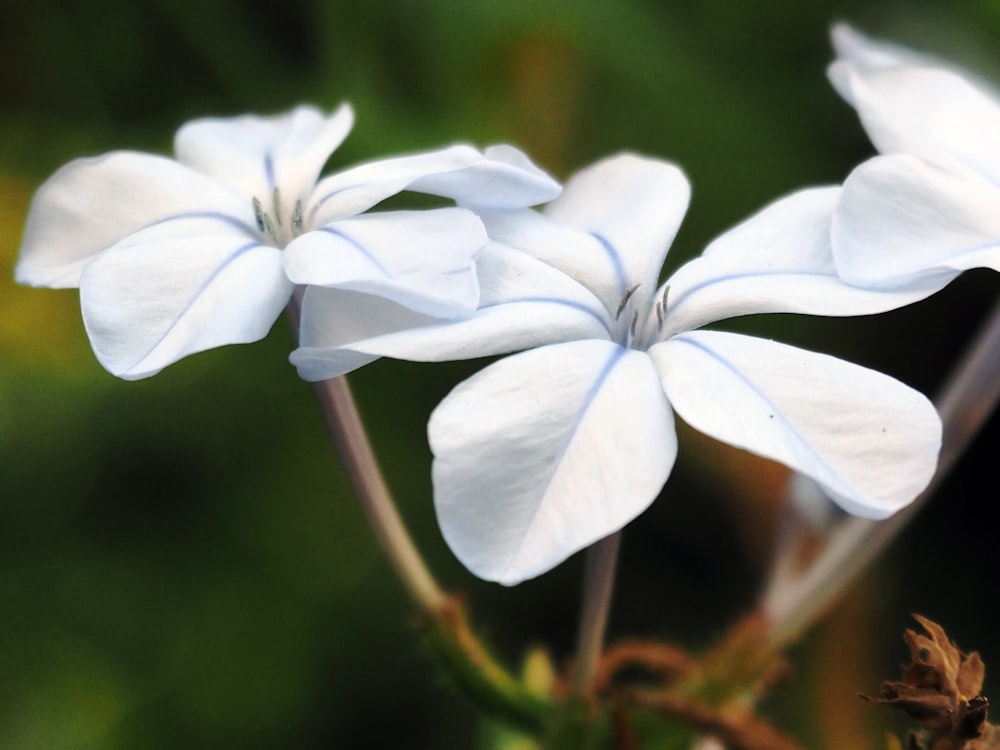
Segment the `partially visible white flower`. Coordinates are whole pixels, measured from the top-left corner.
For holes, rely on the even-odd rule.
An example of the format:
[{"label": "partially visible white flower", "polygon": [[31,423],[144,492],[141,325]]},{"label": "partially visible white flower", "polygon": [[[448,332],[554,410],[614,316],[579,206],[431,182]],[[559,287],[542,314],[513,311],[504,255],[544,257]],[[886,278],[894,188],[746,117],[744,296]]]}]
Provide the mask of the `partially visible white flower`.
[{"label": "partially visible white flower", "polygon": [[840,94],[857,109],[861,121],[877,149],[883,154],[862,164],[848,177],[833,226],[834,253],[841,275],[850,282],[872,288],[889,288],[921,277],[942,287],[964,270],[979,266],[1000,270],[1000,96],[994,88],[955,65],[896,46],[868,38],[841,24],[833,29],[833,41],[839,58],[830,66],[829,77]]},{"label": "partially visible white flower", "polygon": [[851,316],[893,308],[926,295],[921,283],[890,292],[872,292],[847,285],[836,275],[829,242],[830,221],[840,188],[805,190],[777,202],[723,236],[657,288],[659,270],[688,205],[689,184],[676,166],[627,154],[599,162],[575,176],[546,211],[479,211],[493,242],[479,255],[482,303],[470,319],[441,323],[386,302],[353,316],[349,299],[310,287],[304,303],[301,348],[291,356],[304,378],[321,380],[379,355],[431,361],[526,350],[493,364],[455,388],[435,411],[429,425],[436,507],[444,536],[460,560],[479,577],[510,584],[538,575],[632,520],[654,500],[670,474],[677,451],[673,412],[711,436],[781,462],[815,479],[846,511],[874,518],[885,517],[912,501],[932,476],[940,443],[940,419],[925,397],[887,376],[831,357],[744,335],[694,329],[728,317],[769,311]]},{"label": "partially visible white flower", "polygon": [[188,354],[226,344],[256,341],[266,334],[290,298],[294,284],[313,284],[360,293],[359,306],[370,296],[384,296],[419,312],[446,317],[471,313],[479,299],[473,258],[487,240],[481,222],[467,209],[364,212],[403,189],[423,192],[487,206],[522,207],[549,200],[560,187],[513,148],[500,146],[481,152],[467,145],[369,163],[317,181],[327,159],[346,137],[354,117],[346,104],[330,116],[308,106],[276,117],[247,116],[193,121],[180,128],[175,139],[176,159],[124,151],[68,163],[38,190],[30,210],[16,276],[21,283],[54,287],[80,287],[83,319],[98,359],[110,372],[127,379],[147,377]]}]

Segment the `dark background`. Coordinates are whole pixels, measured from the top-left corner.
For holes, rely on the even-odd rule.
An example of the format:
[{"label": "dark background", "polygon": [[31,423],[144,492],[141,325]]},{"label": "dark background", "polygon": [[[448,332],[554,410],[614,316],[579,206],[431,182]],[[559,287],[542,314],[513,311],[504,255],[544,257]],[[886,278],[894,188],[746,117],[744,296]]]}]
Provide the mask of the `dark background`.
[{"label": "dark background", "polygon": [[[294,341],[283,323],[263,342],[199,354],[144,382],[119,382],[95,363],[80,322],[76,292],[18,289],[7,271],[0,280],[0,748],[18,750],[65,748],[464,748],[477,746],[483,732],[471,707],[440,678],[412,630],[414,616],[349,493],[311,394],[286,361]],[[12,269],[31,191],[68,159],[121,147],[169,153],[173,130],[194,116],[283,111],[304,100],[329,109],[350,100],[358,114],[355,130],[330,167],[459,141],[516,143],[560,179],[601,156],[627,149],[676,160],[694,184],[692,206],[668,262],[668,269],[762,205],[796,188],[839,181],[872,150],[853,113],[825,82],[829,24],[836,20],[952,57],[1000,82],[1000,4],[996,0],[691,2],[490,0],[237,2],[41,0],[4,7],[0,31],[0,258]],[[895,675],[906,654],[899,636],[913,610],[940,621],[963,648],[981,650],[988,669],[1000,659],[992,606],[998,594],[995,515],[998,426],[995,418],[920,518],[827,620],[793,654],[795,669],[765,709],[813,748],[880,748],[893,719],[854,696]],[[782,474],[681,428],[681,458],[662,498],[626,532],[611,637],[663,637],[697,648],[709,644],[753,598],[765,565],[771,515],[765,501]],[[576,558],[539,579],[510,590],[475,580],[451,557],[433,521],[425,428],[427,415],[452,386],[483,363],[428,365],[381,361],[351,377],[390,482],[420,545],[446,588],[467,592],[477,624],[513,663],[530,644],[547,643],[560,663],[571,654],[582,565]],[[853,358],[932,393],[997,293],[996,274],[977,270],[919,306],[870,319],[834,320],[771,315],[727,325]]]}]

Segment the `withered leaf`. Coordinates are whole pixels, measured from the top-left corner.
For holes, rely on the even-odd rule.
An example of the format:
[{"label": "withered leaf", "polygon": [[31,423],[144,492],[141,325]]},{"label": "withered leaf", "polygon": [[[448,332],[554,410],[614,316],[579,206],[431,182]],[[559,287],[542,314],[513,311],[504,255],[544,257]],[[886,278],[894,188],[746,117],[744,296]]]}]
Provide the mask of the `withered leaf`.
[{"label": "withered leaf", "polygon": [[979,750],[986,747],[978,741],[988,733],[992,735],[992,728],[987,722],[988,699],[980,695],[985,674],[985,667],[977,652],[965,655],[949,639],[943,628],[927,618],[914,614],[927,635],[905,630],[904,638],[910,649],[913,662],[905,668],[901,681],[885,681],[880,688],[881,698],[862,698],[903,710],[931,733],[927,747],[937,750]]}]

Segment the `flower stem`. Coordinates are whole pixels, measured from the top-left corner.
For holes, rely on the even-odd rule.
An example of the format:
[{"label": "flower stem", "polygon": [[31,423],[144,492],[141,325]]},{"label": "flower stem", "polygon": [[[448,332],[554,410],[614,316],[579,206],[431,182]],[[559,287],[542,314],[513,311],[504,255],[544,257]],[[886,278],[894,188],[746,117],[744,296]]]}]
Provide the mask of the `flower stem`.
[{"label": "flower stem", "polygon": [[616,565],[622,531],[618,531],[597,542],[588,549],[584,582],[584,597],[581,612],[574,676],[574,687],[577,694],[585,697],[590,694],[604,642],[614,585]]},{"label": "flower stem", "polygon": [[[421,611],[421,628],[425,637],[454,681],[482,708],[491,715],[534,734],[540,733],[546,725],[551,706],[548,696],[537,694],[500,664],[471,628],[462,599],[445,593],[432,576],[405,526],[389,491],[375,456],[346,378],[338,377],[314,384],[322,412],[350,483],[382,547],[411,598]],[[302,290],[297,289],[287,308],[293,331],[298,332]]]},{"label": "flower stem", "polygon": [[452,679],[481,707],[491,715],[528,731],[539,732],[544,725],[549,703],[545,697],[536,695],[502,666],[472,630],[462,599],[445,594],[431,575],[401,520],[379,469],[346,380],[341,377],[317,383],[317,391],[324,414],[352,485],[379,540],[411,597],[425,615],[421,629]]},{"label": "flower stem", "polygon": [[323,413],[352,487],[382,547],[414,602],[424,609],[433,612],[442,609],[447,597],[430,573],[400,517],[377,463],[346,378],[340,377],[316,383],[316,390]]},{"label": "flower stem", "polygon": [[[345,376],[314,383],[320,407],[350,483],[383,549],[389,558],[408,593],[417,605],[428,612],[437,612],[442,610],[448,598],[430,573],[406,528],[393,501],[373,451],[350,388]],[[290,322],[297,339],[303,290],[297,288],[288,306]]]},{"label": "flower stem", "polygon": [[936,472],[929,486],[912,504],[889,519],[879,522],[856,518],[846,519],[831,531],[821,552],[801,575],[770,587],[764,594],[762,605],[771,622],[770,639],[777,646],[795,639],[809,624],[819,617],[916,515],[982,427],[1000,399],[1000,302],[998,302],[972,344],[952,372],[936,400],[943,425],[942,447]]}]

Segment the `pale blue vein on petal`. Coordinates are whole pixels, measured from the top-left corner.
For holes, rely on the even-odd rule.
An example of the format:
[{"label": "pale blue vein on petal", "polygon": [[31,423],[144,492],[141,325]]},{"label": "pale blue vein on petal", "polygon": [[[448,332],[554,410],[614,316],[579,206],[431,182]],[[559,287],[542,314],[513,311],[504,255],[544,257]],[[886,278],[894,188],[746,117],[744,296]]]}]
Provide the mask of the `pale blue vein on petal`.
[{"label": "pale blue vein on petal", "polygon": [[131,370],[160,345],[173,329],[177,321],[184,317],[199,297],[218,276],[222,271],[243,254],[258,247],[268,247],[254,241],[240,247],[213,270],[212,274],[205,279],[176,317],[174,323],[169,326],[140,359],[132,364],[127,371]]},{"label": "pale blue vein on petal", "polygon": [[560,305],[581,311],[597,320],[607,333],[610,341],[614,336],[603,309],[599,312],[581,303],[557,297],[533,296],[527,296],[502,300],[497,302],[484,304],[480,306],[479,310],[485,310],[510,304],[527,303],[535,303]]},{"label": "pale blue vein on petal", "polygon": [[357,183],[341,187],[326,194],[321,198],[313,199],[308,218],[310,222],[314,219],[317,213],[324,203],[343,192],[356,189],[367,183]]},{"label": "pale blue vein on petal", "polygon": [[714,285],[741,279],[766,277],[771,276],[810,276],[815,277],[836,278],[833,274],[807,271],[779,270],[775,271],[763,271],[742,273],[716,277],[702,282],[686,289],[683,293],[674,296],[668,295],[666,311],[668,315],[673,314],[691,295]]},{"label": "pale blue vein on petal", "polygon": [[132,232],[134,234],[150,228],[174,221],[189,219],[215,219],[247,232],[251,237],[256,235],[254,228],[235,217],[231,215],[218,212],[207,211],[203,212],[190,212],[172,215],[157,219]]},{"label": "pale blue vein on petal", "polygon": [[[671,343],[676,342],[686,344],[695,348],[706,354],[724,367],[734,375],[769,408],[771,414],[788,428],[802,446],[825,468],[829,471],[831,475],[843,480],[839,473],[825,461],[820,453],[814,450],[809,442],[789,420],[783,416],[781,410],[751,381],[746,377],[742,371],[714,350],[686,336],[680,335],[670,339]],[[845,482],[848,487],[855,497],[863,497]],[[748,450],[754,450],[748,446]]]},{"label": "pale blue vein on petal", "polygon": [[612,243],[604,237],[596,232],[589,233],[598,241],[609,257],[613,266],[617,283],[622,294],[627,290],[627,281],[625,275],[625,270],[620,255]]},{"label": "pale blue vein on petal", "polygon": [[265,177],[269,188],[269,192],[273,192],[276,186],[276,180],[274,166],[274,162],[272,154],[270,152],[265,155],[264,164]]},{"label": "pale blue vein on petal", "polygon": [[[628,351],[620,346],[616,345],[597,376],[593,385],[584,397],[576,418],[571,426],[567,431],[566,436],[557,454],[560,460],[565,454],[587,412],[599,393],[610,374]],[[516,559],[522,551],[526,538],[522,536],[515,551],[508,559]],[[541,504],[538,504],[532,514],[529,528],[541,510]]]},{"label": "pale blue vein on petal", "polygon": [[910,273],[910,275],[918,274],[924,272],[932,272],[951,271],[958,270],[948,264],[949,261],[961,258],[966,255],[972,254],[986,250],[996,249],[1000,249],[1000,236],[973,247],[961,249],[947,255],[941,256],[933,260],[927,265]]},{"label": "pale blue vein on petal", "polygon": [[343,239],[351,245],[358,251],[382,273],[387,278],[392,278],[393,274],[384,267],[375,256],[360,244],[353,238],[342,231],[331,226],[324,226],[319,231],[327,233]]}]

